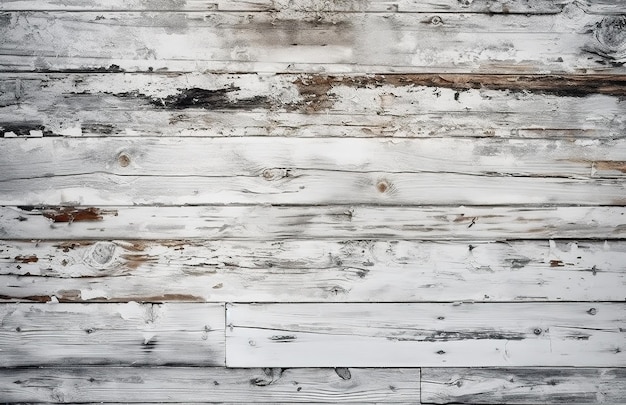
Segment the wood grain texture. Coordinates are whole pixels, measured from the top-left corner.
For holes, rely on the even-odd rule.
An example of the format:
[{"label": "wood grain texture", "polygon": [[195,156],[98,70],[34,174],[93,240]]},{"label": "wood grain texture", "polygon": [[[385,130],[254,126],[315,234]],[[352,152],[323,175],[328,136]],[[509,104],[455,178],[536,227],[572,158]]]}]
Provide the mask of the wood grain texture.
[{"label": "wood grain texture", "polygon": [[336,365],[392,367],[464,366],[470,364],[475,367],[518,366],[623,366],[626,356],[623,350],[626,339],[626,331],[618,326],[624,323],[626,315],[626,303],[573,303],[459,304],[316,304],[227,304],[226,347],[226,365],[232,367],[278,366],[283,367],[307,367]]},{"label": "wood grain texture", "polygon": [[49,239],[58,240],[81,239],[205,239],[209,240],[226,239],[238,240],[327,239],[438,240],[481,240],[569,238],[579,239],[582,234],[588,239],[623,239],[626,231],[626,207],[470,207],[458,206],[430,207],[317,206],[309,207],[280,206],[172,207],[114,207],[0,207],[0,238],[5,239]]},{"label": "wood grain texture", "polygon": [[290,240],[279,242],[249,241],[72,241],[56,242],[0,241],[0,297],[6,301],[48,301],[54,298],[62,302],[189,301],[238,302],[334,302],[496,301],[621,301],[626,299],[626,243],[619,241],[579,241],[445,242],[350,240],[346,241]]},{"label": "wood grain texture", "polygon": [[0,367],[36,366],[51,365],[57,366],[80,365],[125,365],[130,366],[153,365],[179,365],[216,366],[224,364],[224,304],[139,304],[134,301],[123,304],[65,304],[59,303],[37,304],[0,304],[0,345],[2,352]]},{"label": "wood grain texture", "polygon": [[[575,5],[569,5],[561,14],[520,15],[448,14],[440,16],[432,13],[306,13],[300,16],[275,14],[270,12],[221,12],[80,12],[4,12],[0,21],[0,71],[54,71],[72,69],[82,70],[179,71],[280,72],[347,72],[410,73],[423,72],[446,73],[454,72],[499,73],[625,73],[626,38],[623,34],[624,15],[603,16],[586,13]],[[75,32],[90,32],[76,40]]]},{"label": "wood grain texture", "polygon": [[421,399],[423,403],[448,404],[446,403],[472,404],[514,403],[519,404],[585,404],[612,404],[622,402],[626,395],[626,369],[622,368],[611,369],[583,368],[542,368],[538,369],[518,368],[495,369],[473,368],[423,368],[422,373],[422,394]]},{"label": "wood grain texture", "polygon": [[605,139],[622,138],[626,130],[626,76],[571,75],[558,76],[438,74],[346,75],[171,74],[92,73],[88,74],[23,74],[0,74],[0,135],[25,137],[30,136],[242,136],[249,135],[303,137],[436,137],[569,138],[590,138]]},{"label": "wood grain texture", "polygon": [[96,11],[104,10],[133,11],[161,10],[166,11],[246,11],[250,12],[265,11],[277,13],[303,13],[356,12],[431,12],[450,13],[457,12],[472,13],[507,14],[516,13],[531,14],[538,13],[545,14],[562,12],[566,5],[574,4],[587,12],[609,13],[622,11],[616,2],[609,0],[596,0],[584,2],[576,2],[572,0],[536,0],[525,2],[511,2],[503,0],[479,0],[469,1],[443,0],[431,0],[427,2],[408,0],[368,0],[332,1],[318,2],[310,0],[188,0],[183,2],[174,0],[94,0],[87,3],[80,0],[4,0],[0,5],[0,10],[9,11],[31,10]]},{"label": "wood grain texture", "polygon": [[214,403],[311,403],[328,402],[332,403],[355,402],[360,403],[381,402],[390,403],[414,401],[420,396],[420,369],[362,369],[358,368],[342,369],[259,369],[152,367],[143,368],[83,367],[79,368],[9,369],[0,369],[0,386],[4,400],[19,402],[73,402],[94,401],[136,403],[151,402],[164,402],[187,403],[191,402]]},{"label": "wood grain texture", "polygon": [[256,138],[192,138],[188,139],[136,138],[59,139],[51,138],[4,140],[0,155],[0,205],[71,204],[95,205],[272,204],[348,204],[415,205],[466,204],[470,205],[539,204],[621,205],[625,202],[626,140],[607,141],[464,139],[445,138],[392,140],[362,139],[296,139]]}]

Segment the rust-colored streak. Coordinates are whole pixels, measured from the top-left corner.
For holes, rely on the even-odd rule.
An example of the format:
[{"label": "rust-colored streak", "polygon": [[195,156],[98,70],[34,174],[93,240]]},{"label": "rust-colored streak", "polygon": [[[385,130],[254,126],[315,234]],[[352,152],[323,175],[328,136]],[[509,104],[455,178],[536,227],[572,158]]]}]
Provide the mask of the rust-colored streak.
[{"label": "rust-colored streak", "polygon": [[604,170],[609,171],[613,170],[615,171],[619,171],[623,173],[626,173],[626,161],[595,161],[595,168],[598,170]]},{"label": "rust-colored streak", "polygon": [[0,300],[7,301],[26,301],[44,303],[50,302],[52,300],[50,296],[44,295],[37,295],[21,297],[14,297],[6,295],[0,295]]},{"label": "rust-colored streak", "polygon": [[[47,208],[42,212],[43,216],[57,223],[87,222],[94,221],[101,221],[103,218],[101,210],[93,207],[86,208],[64,207],[57,208]],[[114,211],[114,215],[118,214]]]},{"label": "rust-colored streak", "polygon": [[34,263],[38,262],[39,259],[38,258],[36,255],[26,256],[19,255],[14,258],[16,262],[25,263]]},{"label": "rust-colored streak", "polygon": [[563,267],[564,265],[562,261],[560,260],[550,260],[550,267]]}]

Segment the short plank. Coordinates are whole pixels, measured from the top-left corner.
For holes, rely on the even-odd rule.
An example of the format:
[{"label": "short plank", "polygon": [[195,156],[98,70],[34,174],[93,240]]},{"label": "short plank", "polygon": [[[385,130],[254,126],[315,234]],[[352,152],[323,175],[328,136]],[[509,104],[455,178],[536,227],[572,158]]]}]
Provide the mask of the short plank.
[{"label": "short plank", "polygon": [[48,301],[54,298],[63,302],[185,301],[242,302],[335,302],[494,301],[623,301],[626,297],[626,243],[621,241],[577,241],[448,242],[348,240],[344,241],[308,240],[288,240],[280,242],[252,241],[167,241],[0,241],[0,299],[7,301]]},{"label": "short plank", "polygon": [[109,205],[260,204],[349,204],[414,205],[460,204],[477,205],[535,204],[623,205],[625,201],[626,139],[597,141],[585,140],[523,140],[443,138],[402,140],[313,138],[299,139],[249,137],[243,138],[140,138],[4,139],[0,155],[0,205],[55,205],[62,204]]},{"label": "short plank", "polygon": [[[561,13],[566,5],[574,3],[573,0],[535,0],[528,2],[509,2],[505,0],[478,0],[470,1],[444,0],[431,0],[427,2],[408,0],[376,0],[362,1],[358,0],[317,2],[309,0],[286,1],[264,0],[188,0],[183,2],[172,0],[93,0],[89,2],[78,0],[65,0],[61,2],[54,0],[4,0],[0,5],[0,10],[9,11],[41,10],[84,11],[116,10],[121,11],[152,11],[156,10],[171,11],[246,11],[250,12],[271,11],[278,14],[297,13],[366,12],[428,12],[451,13],[455,12],[499,13],[522,13],[526,14],[541,13]],[[588,2],[575,4],[589,12],[612,12],[619,11],[619,6],[607,0]]]},{"label": "short plank", "polygon": [[[476,14],[390,13],[307,13],[303,16],[279,15],[269,12],[208,12],[204,13],[178,12],[5,12],[0,20],[0,71],[112,70],[143,71],[169,71],[312,72],[444,73],[448,72],[503,73],[624,73],[626,37],[620,33],[625,16],[606,16],[590,14],[572,4],[565,13],[530,15]],[[78,41],[75,32],[90,32]]]},{"label": "short plank", "polygon": [[342,365],[370,367],[446,367],[549,366],[592,366],[599,367],[624,366],[626,359],[626,331],[622,327],[626,319],[626,303],[534,303],[412,304],[316,304],[227,304],[226,347],[226,365],[232,367],[253,367],[257,366],[304,367]]},{"label": "short plank", "polygon": [[3,393],[3,400],[18,402],[26,401],[79,402],[89,401],[137,403],[147,402],[258,403],[270,403],[291,402],[295,403],[392,402],[411,402],[420,396],[420,369],[364,369],[360,368],[292,369],[258,369],[155,367],[133,368],[99,367],[74,368],[0,369],[0,389]]},{"label": "short plank", "polygon": [[626,76],[570,75],[522,75],[406,74],[361,76],[222,74],[132,74],[128,73],[56,74],[24,74],[0,74],[0,136],[200,136],[240,136],[247,135],[313,137],[333,136],[350,137],[431,137],[435,136],[527,138],[591,138],[604,139],[621,138],[626,130]]},{"label": "short plank", "polygon": [[224,364],[224,304],[141,304],[131,302],[123,304],[0,304],[0,347],[3,353],[0,359],[0,367],[59,365],[180,365],[215,366]]},{"label": "short plank", "polygon": [[450,403],[461,404],[485,404],[504,403],[527,404],[610,404],[621,403],[626,396],[626,369],[622,368],[609,369],[599,368],[505,368],[484,369],[478,368],[423,368],[422,373],[422,394],[421,399],[423,403],[446,404]]},{"label": "short plank", "polygon": [[57,240],[80,239],[194,239],[275,240],[295,238],[304,239],[368,239],[479,240],[572,238],[601,239],[623,239],[626,235],[626,207],[475,207],[453,206],[411,207],[392,206],[384,207],[362,206],[245,206],[109,207],[67,207],[0,207],[0,238],[5,239],[48,239]]}]

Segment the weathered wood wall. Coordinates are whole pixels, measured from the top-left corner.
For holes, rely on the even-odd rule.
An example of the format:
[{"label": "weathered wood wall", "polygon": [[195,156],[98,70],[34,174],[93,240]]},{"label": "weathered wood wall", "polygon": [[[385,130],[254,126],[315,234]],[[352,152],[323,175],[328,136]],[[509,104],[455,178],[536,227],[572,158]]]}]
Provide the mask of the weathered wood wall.
[{"label": "weathered wood wall", "polygon": [[620,403],[626,396],[626,4],[620,0],[394,0],[213,0],[1,0],[0,11],[0,403],[62,403],[312,403]]}]

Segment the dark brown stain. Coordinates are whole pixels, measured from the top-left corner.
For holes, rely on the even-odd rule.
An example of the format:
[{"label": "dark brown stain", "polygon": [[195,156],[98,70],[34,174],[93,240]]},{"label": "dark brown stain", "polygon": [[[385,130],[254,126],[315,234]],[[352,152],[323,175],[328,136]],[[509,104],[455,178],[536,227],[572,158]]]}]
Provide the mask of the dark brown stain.
[{"label": "dark brown stain", "polygon": [[122,132],[113,125],[101,123],[97,123],[85,124],[85,123],[80,125],[84,135],[85,134],[111,135],[112,135]]},{"label": "dark brown stain", "polygon": [[39,258],[35,255],[27,256],[18,255],[20,256],[17,256],[13,259],[17,262],[24,263],[34,263],[38,262]]},{"label": "dark brown stain", "polygon": [[550,260],[550,267],[563,267],[564,265],[562,261],[560,260]]},{"label": "dark brown stain", "polygon": [[86,67],[75,68],[61,69],[52,69],[45,67],[36,68],[35,71],[39,73],[96,73],[121,73],[126,71],[119,66],[115,64],[111,64],[110,66]]},{"label": "dark brown stain", "polygon": [[227,94],[240,90],[240,88],[232,85],[231,87],[212,90],[198,88],[178,89],[180,93],[161,98],[153,98],[137,93],[128,93],[114,94],[118,97],[138,97],[147,98],[151,104],[156,107],[177,110],[191,108],[198,108],[210,110],[238,110],[260,108],[269,108],[271,105],[270,100],[264,96],[258,96],[247,98],[229,98]]},{"label": "dark brown stain", "polygon": [[[56,223],[88,222],[95,221],[103,221],[103,213],[100,209],[92,207],[86,208],[64,207],[60,207],[52,208],[48,207],[42,211],[42,215]],[[117,215],[117,210],[110,210],[105,213],[111,215]]]},{"label": "dark brown stain", "polygon": [[44,303],[50,302],[52,300],[50,296],[46,295],[36,295],[20,297],[17,297],[5,295],[0,295],[0,300],[7,300],[14,301],[12,300],[26,301]]}]

